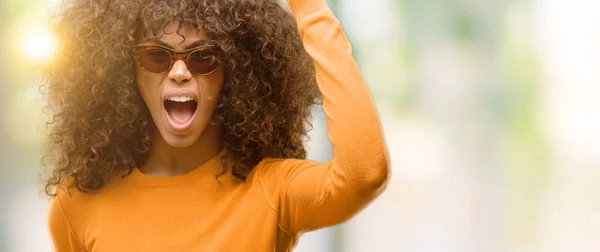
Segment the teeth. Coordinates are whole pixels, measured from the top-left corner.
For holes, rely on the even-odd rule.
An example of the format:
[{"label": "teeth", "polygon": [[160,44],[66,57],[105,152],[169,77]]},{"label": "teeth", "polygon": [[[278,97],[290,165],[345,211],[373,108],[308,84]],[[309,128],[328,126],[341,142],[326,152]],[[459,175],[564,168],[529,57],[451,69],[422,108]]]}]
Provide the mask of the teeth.
[{"label": "teeth", "polygon": [[166,100],[168,100],[178,102],[186,102],[194,100],[190,97],[182,96],[173,96],[175,97],[171,97]]}]

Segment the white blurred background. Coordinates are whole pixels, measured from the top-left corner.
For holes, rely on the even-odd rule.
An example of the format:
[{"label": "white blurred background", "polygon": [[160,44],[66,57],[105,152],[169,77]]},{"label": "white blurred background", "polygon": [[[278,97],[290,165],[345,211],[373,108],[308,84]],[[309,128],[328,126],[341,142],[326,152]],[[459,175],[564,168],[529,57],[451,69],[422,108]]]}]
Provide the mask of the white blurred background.
[{"label": "white blurred background", "polygon": [[[586,0],[338,0],[330,2],[354,47],[354,52],[378,105],[393,163],[392,179],[386,193],[347,224],[304,235],[295,251],[307,252],[412,251],[418,252],[513,251],[583,252],[600,249],[600,170],[600,1]],[[40,195],[41,156],[44,150],[44,125],[48,115],[42,113],[43,99],[38,90],[36,67],[51,59],[54,40],[47,27],[47,17],[59,4],[60,0],[0,0],[0,155],[0,251],[52,251],[46,227],[47,199]],[[323,112],[317,108],[312,140],[309,144],[309,158],[324,161],[332,156]]]}]

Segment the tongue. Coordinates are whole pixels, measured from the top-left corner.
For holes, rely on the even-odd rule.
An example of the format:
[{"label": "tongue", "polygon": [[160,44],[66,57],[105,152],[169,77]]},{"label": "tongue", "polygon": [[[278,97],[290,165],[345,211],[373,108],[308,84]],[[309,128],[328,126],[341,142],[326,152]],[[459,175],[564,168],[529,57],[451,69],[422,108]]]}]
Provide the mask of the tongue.
[{"label": "tongue", "polygon": [[188,102],[179,102],[167,101],[166,107],[168,114],[172,120],[173,120],[178,123],[184,123],[186,122],[193,116],[196,109],[196,103],[192,101]]}]

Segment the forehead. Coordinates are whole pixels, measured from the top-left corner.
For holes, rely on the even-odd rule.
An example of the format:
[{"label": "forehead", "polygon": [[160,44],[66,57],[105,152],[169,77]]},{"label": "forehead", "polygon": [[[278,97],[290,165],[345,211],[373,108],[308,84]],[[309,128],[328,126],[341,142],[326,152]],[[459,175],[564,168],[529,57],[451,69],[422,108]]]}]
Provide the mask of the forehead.
[{"label": "forehead", "polygon": [[169,23],[163,28],[158,30],[155,37],[151,36],[151,34],[147,34],[143,36],[142,43],[151,43],[160,44],[176,50],[183,50],[198,45],[198,41],[203,41],[207,39],[204,33],[200,28],[196,28],[192,25],[188,23],[182,23],[178,20],[174,20]]}]

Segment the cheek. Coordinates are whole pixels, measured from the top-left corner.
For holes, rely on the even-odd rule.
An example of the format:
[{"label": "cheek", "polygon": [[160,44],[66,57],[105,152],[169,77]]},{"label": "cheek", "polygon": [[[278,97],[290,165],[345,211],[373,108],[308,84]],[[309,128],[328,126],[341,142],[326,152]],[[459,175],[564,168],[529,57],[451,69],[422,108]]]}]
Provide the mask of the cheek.
[{"label": "cheek", "polygon": [[136,83],[142,97],[148,107],[149,108],[153,107],[153,103],[150,101],[155,101],[160,94],[159,90],[154,87],[157,87],[156,82],[161,80],[155,80],[153,77],[155,76],[150,76],[141,69],[137,68],[135,73]]},{"label": "cheek", "polygon": [[208,89],[207,93],[205,98],[206,98],[207,103],[214,104],[216,104],[218,101],[219,96],[220,92],[220,88],[216,87],[210,87],[212,88]]},{"label": "cheek", "polygon": [[224,78],[222,71],[217,71],[212,75],[207,78],[200,83],[204,86],[200,89],[205,91],[202,95],[205,101],[205,105],[212,109],[217,105]]}]

